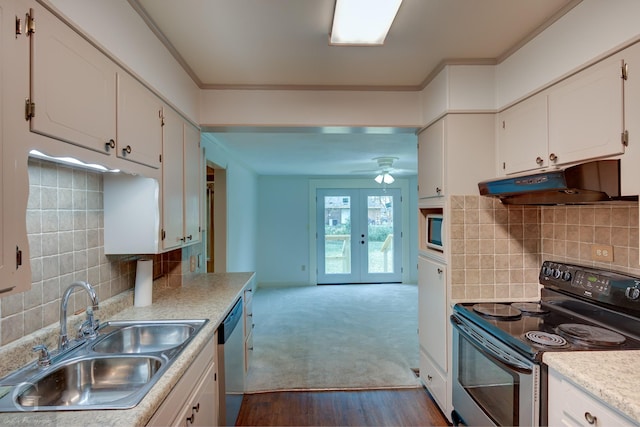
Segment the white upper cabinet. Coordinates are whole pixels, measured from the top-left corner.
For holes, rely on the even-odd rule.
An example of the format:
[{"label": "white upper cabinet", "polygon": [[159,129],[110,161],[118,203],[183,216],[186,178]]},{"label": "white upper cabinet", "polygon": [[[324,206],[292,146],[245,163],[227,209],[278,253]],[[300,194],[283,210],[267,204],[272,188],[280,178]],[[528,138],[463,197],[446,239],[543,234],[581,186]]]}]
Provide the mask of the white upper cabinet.
[{"label": "white upper cabinet", "polygon": [[170,109],[164,109],[163,142],[162,192],[163,231],[162,241],[163,249],[168,250],[182,245],[184,235],[183,222],[184,199],[183,194],[183,121],[178,114]]},{"label": "white upper cabinet", "polygon": [[444,119],[441,119],[426,129],[418,135],[418,172],[419,198],[438,197],[444,195],[444,145],[445,141],[444,126]]},{"label": "white upper cabinet", "polygon": [[122,72],[117,74],[117,127],[116,150],[118,156],[154,168],[160,168],[160,157],[162,150],[162,103],[155,95],[127,74]]},{"label": "white upper cabinet", "polygon": [[460,114],[448,114],[421,132],[418,136],[418,169],[419,199],[429,203],[427,199],[431,199],[449,195],[478,194],[478,182],[493,175],[495,133],[494,128],[495,114],[479,113],[462,113]]},{"label": "white upper cabinet", "polygon": [[624,103],[625,99],[626,59],[628,49],[593,65],[541,92],[509,108],[498,115],[497,124],[498,174],[510,174],[563,165],[598,158],[620,155],[625,152],[626,136]]},{"label": "white upper cabinet", "polygon": [[36,30],[31,36],[31,91],[27,106],[31,104],[30,125],[33,132],[57,139],[107,155],[114,153],[120,158],[157,169],[160,165],[161,143],[161,113],[162,103],[158,97],[116,64],[108,57],[64,23],[43,8],[34,8]]},{"label": "white upper cabinet", "polygon": [[624,94],[623,61],[622,56],[617,55],[592,66],[577,75],[558,84],[551,89],[548,96],[549,116],[549,161],[553,164],[565,164],[600,157],[615,155],[625,153],[622,135],[624,131]]},{"label": "white upper cabinet", "polygon": [[199,129],[184,121],[183,126],[184,150],[184,229],[185,243],[194,243],[200,241],[201,223],[200,224],[201,202],[201,185],[204,174],[200,144],[200,133]]},{"label": "white upper cabinet", "polygon": [[163,140],[163,176],[162,180],[163,208],[163,249],[167,250],[172,248],[199,242],[201,229],[200,218],[201,173],[202,175],[200,148],[200,131],[180,117],[175,111],[165,108],[164,113]]},{"label": "white upper cabinet", "polygon": [[58,139],[99,152],[108,153],[116,138],[116,65],[70,28],[44,9],[39,8],[34,11],[37,27],[36,32],[30,36],[32,49],[31,86],[30,102],[34,104],[34,113],[30,125],[33,132]]},{"label": "white upper cabinet", "polygon": [[548,166],[547,103],[547,97],[543,94],[539,94],[504,111],[497,116],[497,140],[499,157],[499,163],[498,167],[501,172],[507,174],[540,168]]},{"label": "white upper cabinet", "polygon": [[[28,194],[27,149],[19,130],[27,131],[23,108],[25,95],[28,91],[29,46],[27,37],[24,33],[24,16],[28,9],[19,0],[3,0],[0,4],[0,189],[0,297],[29,290],[31,286],[31,274],[25,216]],[[20,16],[23,32],[16,35],[16,20]]]}]

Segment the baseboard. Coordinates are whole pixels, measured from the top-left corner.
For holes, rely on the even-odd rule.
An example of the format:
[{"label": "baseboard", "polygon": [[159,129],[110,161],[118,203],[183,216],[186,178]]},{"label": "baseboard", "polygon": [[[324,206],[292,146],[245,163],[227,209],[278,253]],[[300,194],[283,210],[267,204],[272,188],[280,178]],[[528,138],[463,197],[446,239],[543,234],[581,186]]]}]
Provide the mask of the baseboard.
[{"label": "baseboard", "polygon": [[311,286],[315,286],[317,285],[313,284],[298,282],[259,282],[257,286],[259,288],[277,288],[296,287]]}]

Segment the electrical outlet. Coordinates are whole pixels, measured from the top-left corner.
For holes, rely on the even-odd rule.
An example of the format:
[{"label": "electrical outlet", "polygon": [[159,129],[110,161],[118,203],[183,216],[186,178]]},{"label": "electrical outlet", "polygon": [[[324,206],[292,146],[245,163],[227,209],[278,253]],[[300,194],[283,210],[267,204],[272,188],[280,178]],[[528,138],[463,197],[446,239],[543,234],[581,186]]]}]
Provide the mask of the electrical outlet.
[{"label": "electrical outlet", "polygon": [[593,261],[598,261],[613,262],[613,247],[610,245],[605,245],[595,244],[591,246],[592,252],[592,257],[591,257]]},{"label": "electrical outlet", "polygon": [[196,268],[196,257],[192,255],[190,258],[190,272],[194,272]]}]

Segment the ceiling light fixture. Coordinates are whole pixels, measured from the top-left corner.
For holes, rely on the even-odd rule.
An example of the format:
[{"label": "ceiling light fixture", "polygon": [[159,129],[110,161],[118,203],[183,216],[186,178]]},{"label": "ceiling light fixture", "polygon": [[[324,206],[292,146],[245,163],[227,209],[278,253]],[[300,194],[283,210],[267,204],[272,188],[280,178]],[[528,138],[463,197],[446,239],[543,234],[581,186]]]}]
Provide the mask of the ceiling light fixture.
[{"label": "ceiling light fixture", "polygon": [[387,172],[382,172],[373,179],[379,184],[383,184],[382,183],[386,184],[390,184],[394,182],[395,180],[391,174]]},{"label": "ceiling light fixture", "polygon": [[388,32],[394,20],[402,0],[336,0],[330,40],[330,45],[383,45]]}]

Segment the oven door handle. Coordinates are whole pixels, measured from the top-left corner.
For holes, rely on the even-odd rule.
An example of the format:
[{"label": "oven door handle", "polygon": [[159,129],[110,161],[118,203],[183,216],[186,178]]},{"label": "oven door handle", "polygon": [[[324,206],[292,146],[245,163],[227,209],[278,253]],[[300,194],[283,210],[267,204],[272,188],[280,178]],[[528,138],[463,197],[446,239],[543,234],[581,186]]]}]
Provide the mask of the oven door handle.
[{"label": "oven door handle", "polygon": [[510,370],[529,375],[533,372],[531,364],[509,356],[507,352],[503,351],[489,339],[480,335],[479,333],[468,326],[456,316],[452,314],[451,321],[458,332],[465,336],[474,347],[483,354],[492,359],[492,360]]}]

